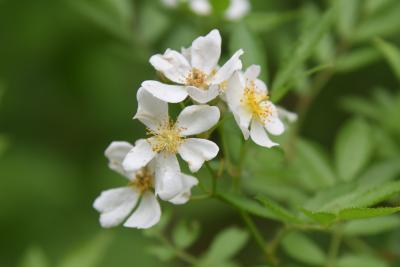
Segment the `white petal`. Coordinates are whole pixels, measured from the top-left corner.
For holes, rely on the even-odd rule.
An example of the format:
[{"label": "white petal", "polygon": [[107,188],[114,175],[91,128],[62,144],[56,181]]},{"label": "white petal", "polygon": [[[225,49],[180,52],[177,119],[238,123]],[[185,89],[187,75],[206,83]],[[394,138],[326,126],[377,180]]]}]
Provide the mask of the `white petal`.
[{"label": "white petal", "polygon": [[244,74],[245,79],[249,80],[250,81],[255,80],[259,75],[261,71],[261,67],[258,65],[250,65],[246,70]]},{"label": "white petal", "polygon": [[185,57],[188,62],[191,62],[191,47],[185,48],[186,47],[182,47],[181,50],[181,54]]},{"label": "white petal", "polygon": [[178,0],[162,0],[162,3],[166,6],[172,8],[174,8],[178,6],[179,2]]},{"label": "white petal", "polygon": [[189,6],[193,12],[199,15],[207,15],[211,14],[211,5],[208,0],[189,0]]},{"label": "white petal", "polygon": [[179,115],[177,119],[177,127],[182,128],[181,135],[186,136],[198,134],[207,131],[217,123],[220,117],[220,112],[218,108],[214,106],[204,105],[191,105],[193,106],[188,106],[183,109]]},{"label": "white petal", "polygon": [[218,153],[219,149],[217,145],[213,142],[205,139],[193,138],[189,138],[181,145],[178,151],[180,155],[189,165],[189,169],[193,172],[197,172],[201,167],[206,160],[210,160],[215,157]]},{"label": "white petal", "polygon": [[123,169],[122,164],[123,160],[127,154],[133,147],[130,143],[123,141],[114,141],[109,145],[105,151],[105,156],[108,158],[109,162],[108,166],[113,170],[123,175],[126,175],[126,173]]},{"label": "white petal", "polygon": [[100,218],[100,223],[102,227],[107,228],[111,227],[116,226],[122,222],[129,214],[135,206],[139,197],[139,193],[128,187],[124,187],[120,188],[117,188],[104,191],[101,194],[95,201],[93,205],[94,208],[101,213]]},{"label": "white petal", "polygon": [[273,134],[274,135],[281,135],[284,131],[284,126],[280,119],[279,120],[278,116],[270,116],[266,121],[265,123],[265,127],[269,133]]},{"label": "white petal", "polygon": [[208,102],[216,98],[219,94],[219,87],[216,85],[212,85],[207,89],[201,89],[191,86],[189,86],[186,88],[189,95],[192,99],[199,103],[203,104]]},{"label": "white petal", "polygon": [[188,175],[182,173],[181,176],[184,187],[184,190],[179,194],[177,196],[170,200],[168,201],[176,205],[183,204],[187,202],[190,198],[191,194],[191,188],[196,185],[198,184],[198,180],[195,177]]},{"label": "white petal", "polygon": [[230,4],[225,12],[225,17],[229,20],[237,20],[241,18],[247,14],[250,10],[250,5],[249,0],[230,0]]},{"label": "white petal", "polygon": [[150,129],[155,130],[164,122],[168,119],[168,104],[162,101],[155,97],[149,92],[145,88],[140,88],[137,93],[138,109],[136,114],[133,118],[139,120]]},{"label": "white petal", "polygon": [[267,85],[261,80],[259,79],[258,79],[254,80],[254,81],[256,89],[263,92],[268,93]]},{"label": "white petal", "polygon": [[163,55],[158,54],[151,57],[150,62],[154,68],[162,73],[170,80],[176,83],[180,84],[184,83],[191,70],[191,66],[187,60],[183,55],[176,51],[169,49],[167,49]]},{"label": "white petal", "polygon": [[183,189],[183,183],[181,178],[181,174],[179,164],[175,154],[165,153],[161,153],[156,157],[155,178],[155,192],[157,196],[164,200],[169,200],[177,196]]},{"label": "white petal", "polygon": [[150,228],[159,222],[161,215],[161,209],[159,204],[156,198],[152,192],[146,191],[142,196],[141,202],[140,202],[138,207],[123,225],[126,227],[144,229]]},{"label": "white petal", "polygon": [[276,143],[271,141],[268,136],[263,126],[256,120],[252,120],[250,132],[251,139],[257,144],[265,147],[269,148],[279,145]]},{"label": "white petal", "polygon": [[278,113],[278,117],[283,120],[288,120],[290,122],[294,122],[296,121],[298,117],[296,113],[292,112],[287,110],[282,107],[278,106],[276,106],[277,111]]},{"label": "white petal", "polygon": [[142,83],[142,87],[144,88],[155,97],[163,101],[170,103],[177,103],[181,102],[186,98],[188,94],[184,86],[176,85],[172,85],[164,84],[160,82],[156,81],[145,81]]},{"label": "white petal", "polygon": [[235,71],[243,69],[242,68],[242,63],[240,59],[240,57],[243,53],[243,49],[239,49],[217,72],[212,81],[213,84],[219,84],[225,81],[229,80],[229,79]]},{"label": "white petal", "polygon": [[210,74],[216,67],[218,63],[220,57],[221,51],[221,38],[220,34],[218,30],[214,29],[208,35],[199,37],[193,41],[191,49],[191,64],[193,68],[196,68],[208,74]]},{"label": "white petal", "polygon": [[237,107],[241,105],[241,99],[243,98],[245,85],[244,80],[242,74],[238,71],[236,71],[228,81],[228,85],[226,91],[226,99],[230,109],[233,111],[237,109]]},{"label": "white petal", "polygon": [[252,118],[252,114],[248,111],[245,109],[241,107],[238,107],[233,114],[234,114],[234,117],[246,140],[249,138],[249,126]]},{"label": "white petal", "polygon": [[143,139],[138,139],[140,140],[137,140],[134,147],[129,151],[124,160],[122,164],[124,170],[129,171],[135,171],[145,166],[153,159],[156,154],[147,140]]}]

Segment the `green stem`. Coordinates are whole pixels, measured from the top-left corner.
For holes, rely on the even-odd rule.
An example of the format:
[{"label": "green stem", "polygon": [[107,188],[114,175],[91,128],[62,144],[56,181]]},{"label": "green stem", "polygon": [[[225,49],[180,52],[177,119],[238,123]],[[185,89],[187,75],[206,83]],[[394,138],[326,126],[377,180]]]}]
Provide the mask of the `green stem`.
[{"label": "green stem", "polygon": [[176,257],[187,263],[191,265],[196,265],[198,264],[198,260],[196,258],[185,251],[178,248],[171,243],[164,235],[160,234],[158,237],[162,243],[163,243],[173,251]]},{"label": "green stem", "polygon": [[237,169],[237,173],[234,175],[233,180],[233,188],[235,192],[238,192],[240,189],[240,184],[242,173],[243,166],[245,159],[245,158],[247,151],[247,143],[244,139],[241,146],[239,157],[239,160]]},{"label": "green stem", "polygon": [[216,194],[217,186],[218,175],[215,172],[210,165],[209,162],[205,162],[205,165],[207,169],[210,173],[212,178],[212,186],[211,195],[215,195]]},{"label": "green stem", "polygon": [[330,246],[328,253],[327,264],[326,262],[326,267],[334,267],[336,263],[336,261],[339,251],[340,245],[342,238],[342,228],[339,226],[332,234],[332,236]]},{"label": "green stem", "polygon": [[269,256],[273,261],[276,265],[278,262],[278,258],[277,260],[276,252],[282,239],[291,231],[292,231],[293,228],[288,226],[284,226],[283,228],[279,229],[279,230],[272,241],[268,244],[267,248],[267,252]]},{"label": "green stem", "polygon": [[248,213],[242,210],[240,210],[240,214],[247,227],[249,231],[252,235],[257,244],[268,262],[272,262],[272,260],[270,259],[266,249],[266,242],[261,234],[253,221]]}]

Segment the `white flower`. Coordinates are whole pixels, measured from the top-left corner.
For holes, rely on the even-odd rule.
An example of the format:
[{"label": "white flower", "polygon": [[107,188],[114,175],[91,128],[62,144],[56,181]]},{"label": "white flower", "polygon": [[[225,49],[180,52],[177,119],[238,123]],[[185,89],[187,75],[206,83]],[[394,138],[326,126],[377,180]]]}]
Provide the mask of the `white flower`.
[{"label": "white flower", "polygon": [[193,105],[184,108],[178,116],[176,122],[169,118],[168,111],[168,104],[154,97],[147,91],[140,87],[137,95],[139,107],[137,112],[134,118],[139,120],[147,126],[150,137],[146,139],[142,139],[138,140],[135,147],[128,154],[123,162],[124,169],[131,171],[140,169],[155,158],[157,165],[161,166],[166,169],[170,168],[170,161],[176,161],[176,154],[179,154],[189,165],[190,170],[194,172],[198,171],[206,160],[210,160],[218,154],[219,148],[214,142],[204,139],[188,137],[207,131],[218,122],[220,115],[219,109],[217,107],[205,105]]},{"label": "white flower", "polygon": [[192,11],[198,15],[203,16],[210,15],[212,12],[212,7],[209,1],[210,0],[188,0],[189,6]]},{"label": "white flower", "polygon": [[224,14],[226,19],[231,20],[238,20],[245,16],[250,10],[250,4],[249,0],[231,0],[229,5]]},{"label": "white flower", "polygon": [[226,93],[226,98],[230,109],[246,140],[250,136],[253,141],[257,144],[269,148],[278,145],[278,144],[270,140],[267,132],[273,135],[281,135],[284,131],[284,126],[279,117],[277,109],[269,99],[266,84],[257,78],[260,72],[260,67],[256,65],[252,65],[246,70],[244,74],[240,72],[236,72],[229,81]]},{"label": "white flower", "polygon": [[[107,228],[119,225],[128,217],[123,226],[135,228],[149,228],[156,224],[160,220],[161,212],[160,206],[157,200],[156,196],[175,204],[182,204],[188,201],[191,188],[198,183],[197,179],[193,177],[180,172],[178,162],[174,159],[170,157],[171,165],[169,169],[161,169],[157,165],[155,161],[151,161],[148,165],[136,171],[125,171],[122,165],[124,157],[135,147],[126,142],[114,142],[106,149],[105,154],[109,161],[109,167],[126,177],[129,181],[128,186],[103,191],[93,204],[94,208],[100,212],[100,223],[103,227]],[[153,188],[155,193],[151,192]]]},{"label": "white flower", "polygon": [[155,55],[150,58],[150,62],[156,70],[160,72],[167,78],[178,85],[170,85],[155,81],[146,81],[142,83],[142,87],[159,99],[171,103],[177,103],[182,101],[189,95],[194,100],[200,103],[207,103],[219,95],[220,89],[226,88],[227,80],[232,76],[233,72],[242,68],[242,64],[239,57],[244,53],[240,48],[221,68],[217,68],[221,52],[221,37],[218,30],[212,30],[208,35],[199,37],[193,41],[192,46],[187,49],[183,49],[181,53],[173,50],[167,49],[163,55],[159,54]]}]

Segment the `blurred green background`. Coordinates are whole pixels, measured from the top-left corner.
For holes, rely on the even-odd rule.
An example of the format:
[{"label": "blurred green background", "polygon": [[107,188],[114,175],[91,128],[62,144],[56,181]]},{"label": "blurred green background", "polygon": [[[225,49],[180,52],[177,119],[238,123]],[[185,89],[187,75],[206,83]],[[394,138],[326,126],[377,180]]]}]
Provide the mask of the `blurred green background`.
[{"label": "blurred green background", "polygon": [[[264,0],[252,1],[252,12],[244,22],[230,22],[223,20],[219,13],[209,17],[197,17],[184,7],[174,10],[163,7],[159,1],[99,0],[94,1],[66,0],[0,0],[0,266],[19,266],[24,257],[45,255],[51,266],[55,266],[75,253],[96,249],[103,251],[98,259],[99,266],[160,266],[160,261],[145,250],[149,240],[139,231],[120,227],[110,230],[102,230],[99,225],[97,212],[92,208],[92,202],[102,190],[123,185],[125,181],[108,169],[103,151],[112,140],[126,140],[131,142],[144,135],[142,124],[131,120],[136,110],[136,91],[143,80],[155,78],[155,72],[147,61],[150,56],[169,47],[177,49],[188,44],[197,36],[206,34],[211,28],[219,28],[223,36],[224,57],[228,56],[230,37],[239,24],[245,23],[257,38],[262,60],[268,67],[263,74],[269,84],[280,65],[281,60],[299,36],[298,11],[309,4],[323,11],[329,1],[286,0],[282,1]],[[321,144],[330,152],[337,129],[349,115],[339,103],[347,95],[369,97],[374,87],[384,87],[389,93],[399,87],[396,79],[379,53],[372,52],[361,59],[369,57],[366,62],[350,70],[339,71],[312,104],[301,131],[304,136]],[[193,251],[202,251],[217,231],[227,224],[241,224],[234,212],[213,200],[173,208],[176,215],[201,220],[204,233]],[[396,1],[376,1],[381,17],[388,17],[398,10],[389,30],[379,28],[376,37],[381,33],[394,43],[400,43],[400,7]],[[297,96],[292,93],[281,102],[289,109],[294,110]],[[370,35],[354,43],[355,48],[366,46],[374,36]],[[260,16],[263,12],[277,16],[264,21]],[[161,266],[174,266],[165,263]]]}]

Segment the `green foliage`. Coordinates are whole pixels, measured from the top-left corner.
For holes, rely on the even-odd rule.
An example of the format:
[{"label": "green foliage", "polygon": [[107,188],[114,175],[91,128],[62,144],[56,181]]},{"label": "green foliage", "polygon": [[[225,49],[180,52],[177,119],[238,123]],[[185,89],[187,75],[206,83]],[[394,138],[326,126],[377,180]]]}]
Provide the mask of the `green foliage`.
[{"label": "green foliage", "polygon": [[32,246],[26,251],[24,256],[23,256],[21,261],[18,267],[48,267],[50,266],[49,261],[43,250],[41,248],[34,246]]},{"label": "green foliage", "polygon": [[371,139],[370,129],[367,123],[361,120],[353,120],[346,123],[339,132],[335,144],[335,157],[336,169],[339,177],[345,181],[353,180],[360,171],[368,162],[372,153],[373,147],[373,143]]},{"label": "green foliage", "polygon": [[352,267],[356,266],[371,267],[384,267],[388,266],[386,263],[379,259],[368,255],[346,255],[338,260],[337,265],[339,267]]},{"label": "green foliage", "polygon": [[[246,244],[248,240],[248,234],[247,232],[237,228],[228,228],[223,231],[216,236],[212,243],[203,257],[202,257],[200,266],[226,266],[231,265],[229,262]],[[227,244],[231,244],[228,247]]]},{"label": "green foliage", "polygon": [[261,66],[262,73],[261,71],[260,79],[267,81],[268,75],[268,71],[266,59],[266,54],[261,45],[261,40],[254,34],[249,30],[245,23],[240,23],[235,25],[231,37],[229,48],[230,53],[232,54],[239,49],[243,49],[244,51],[242,58],[244,68],[246,68],[253,64],[256,64]]},{"label": "green foliage", "polygon": [[101,262],[105,252],[110,244],[112,237],[109,233],[100,233],[87,243],[83,244],[69,253],[64,259],[62,259],[58,266],[61,267],[74,267],[78,266],[95,267]]},{"label": "green foliage", "polygon": [[400,81],[400,52],[399,48],[398,48],[392,44],[385,41],[381,39],[376,39],[375,42],[376,47],[378,48],[390,65],[394,73],[399,81]]},{"label": "green foliage", "polygon": [[183,220],[181,220],[174,229],[172,233],[173,240],[175,245],[179,248],[184,249],[188,247],[194,243],[198,237],[200,233],[200,226],[198,222],[194,221],[189,224]]},{"label": "green foliage", "polygon": [[399,227],[400,225],[400,218],[397,216],[387,216],[383,217],[380,217],[354,221],[349,222],[345,225],[343,229],[343,233],[348,236],[366,236],[380,234],[380,233],[390,231]]},{"label": "green foliage", "polygon": [[314,49],[324,35],[324,34],[328,32],[332,24],[334,16],[336,12],[336,6],[334,5],[318,20],[318,24],[316,26],[299,38],[299,41],[294,49],[293,54],[287,62],[286,65],[281,68],[276,77],[272,85],[273,90],[272,95],[273,93],[272,100],[275,101],[279,101],[287,92],[289,88],[284,85],[291,79],[291,75],[305,62],[312,53]]},{"label": "green foliage", "polygon": [[320,247],[305,235],[301,233],[297,232],[293,232],[286,235],[282,241],[282,246],[286,254],[300,262],[315,266],[320,266],[324,264],[326,260],[326,256],[324,252],[320,248]]}]

